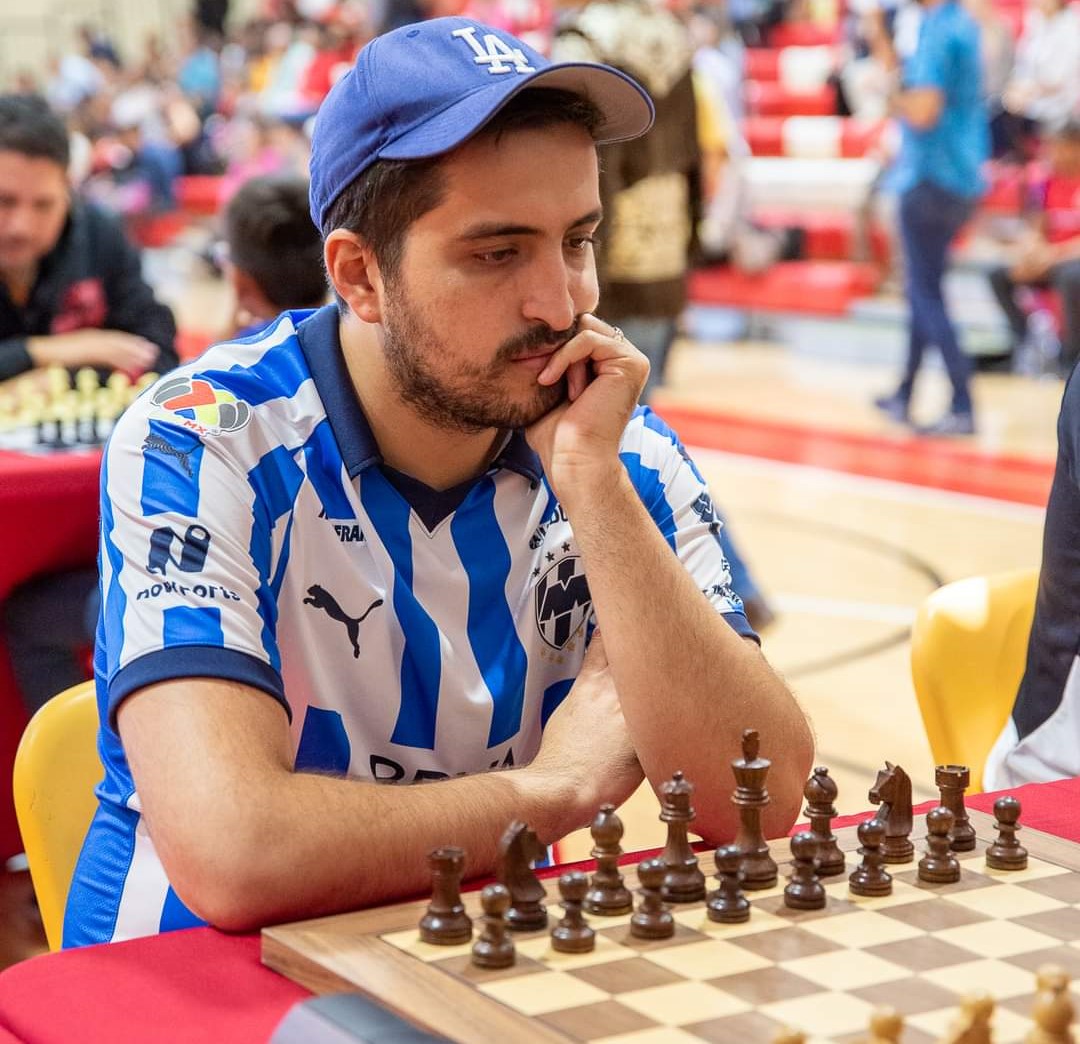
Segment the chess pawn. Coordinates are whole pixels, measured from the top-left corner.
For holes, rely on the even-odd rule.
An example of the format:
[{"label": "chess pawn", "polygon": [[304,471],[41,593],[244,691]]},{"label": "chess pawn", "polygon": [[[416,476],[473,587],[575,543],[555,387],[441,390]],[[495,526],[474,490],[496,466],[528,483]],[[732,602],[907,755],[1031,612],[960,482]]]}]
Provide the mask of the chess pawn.
[{"label": "chess pawn", "polygon": [[423,941],[437,945],[455,945],[469,942],[472,937],[472,921],[466,913],[460,895],[460,884],[464,868],[464,850],[455,846],[444,846],[431,851],[428,857],[433,879],[432,900],[419,924],[420,936]]},{"label": "chess pawn", "polygon": [[903,1020],[899,1013],[892,1007],[885,1006],[877,1009],[871,1015],[869,1026],[870,1035],[866,1040],[866,1044],[896,1044],[900,1041],[903,1030]]},{"label": "chess pawn", "polygon": [[515,946],[506,924],[506,916],[511,900],[509,890],[501,883],[492,883],[483,888],[480,899],[483,912],[481,933],[472,948],[471,957],[473,965],[487,969],[500,969],[512,966],[515,960]]},{"label": "chess pawn", "polygon": [[1072,1044],[1074,1038],[1071,1031],[1075,1010],[1069,995],[1069,979],[1064,969],[1056,965],[1042,965],[1036,973],[1037,991],[1031,1014],[1035,1026],[1025,1039],[1025,1044]]},{"label": "chess pawn", "polygon": [[772,1039],[771,1044],[806,1044],[806,1035],[801,1031],[786,1027],[782,1027],[775,1035]]},{"label": "chess pawn", "polygon": [[849,887],[851,892],[859,896],[876,897],[888,895],[892,890],[892,876],[884,868],[884,859],[881,848],[885,838],[886,827],[884,823],[874,817],[859,823],[857,830],[860,847],[857,852],[863,857],[861,864],[849,875]]},{"label": "chess pawn", "polygon": [[632,895],[625,885],[618,867],[618,860],[623,851],[620,844],[623,833],[623,824],[615,812],[615,805],[604,804],[591,825],[590,831],[594,844],[590,854],[596,862],[596,870],[593,875],[590,888],[585,897],[584,907],[589,913],[605,916],[619,915],[631,912],[633,905]]},{"label": "chess pawn", "polygon": [[1011,796],[1006,796],[996,800],[994,804],[995,826],[999,833],[997,838],[987,849],[985,855],[986,865],[994,869],[1009,871],[1026,869],[1028,858],[1027,851],[1016,838],[1016,834],[1019,829],[1018,823],[1021,807],[1019,800]]},{"label": "chess pawn", "polygon": [[759,890],[773,887],[777,883],[778,866],[771,856],[761,826],[761,812],[771,802],[765,783],[772,762],[759,756],[760,741],[757,730],[745,729],[742,735],[742,757],[731,761],[737,785],[730,800],[739,808],[740,822],[735,842],[742,854],[743,887],[748,890]]},{"label": "chess pawn", "polygon": [[845,866],[845,857],[831,831],[831,821],[836,815],[835,800],[838,792],[836,782],[830,777],[827,767],[816,767],[803,790],[807,806],[804,813],[810,819],[811,831],[817,840],[819,867],[817,872],[820,877],[832,876],[843,873]]},{"label": "chess pawn", "polygon": [[952,812],[942,806],[938,806],[927,813],[926,819],[928,832],[926,836],[927,854],[918,862],[918,880],[930,883],[954,883],[960,879],[960,864],[952,854],[950,846],[950,833],[954,820]]},{"label": "chess pawn", "polygon": [[954,814],[954,822],[951,834],[951,849],[955,852],[964,852],[974,850],[976,842],[976,835],[968,816],[964,802],[964,793],[970,783],[970,771],[966,766],[952,765],[944,765],[936,767],[935,780],[940,792],[942,806],[947,808]]},{"label": "chess pawn", "polygon": [[631,920],[630,930],[633,937],[644,939],[664,939],[672,937],[675,931],[675,921],[663,901],[661,891],[666,869],[662,858],[651,858],[639,864],[637,876],[641,887],[640,891],[641,901]]},{"label": "chess pawn", "polygon": [[706,894],[705,877],[698,864],[698,860],[688,840],[688,824],[696,817],[691,802],[693,787],[680,770],[676,771],[671,780],[660,786],[661,806],[660,818],[668,827],[667,840],[662,855],[666,871],[662,887],[662,897],[669,902],[684,903],[702,901]]},{"label": "chess pawn", "polygon": [[739,848],[733,844],[717,848],[714,856],[717,873],[718,889],[710,895],[707,901],[707,915],[710,920],[720,923],[742,923],[749,920],[751,912],[750,904],[743,894],[741,884],[743,876],[740,866],[741,854]]},{"label": "chess pawn", "polygon": [[564,916],[553,929],[551,935],[551,945],[554,950],[561,953],[579,954],[592,951],[595,947],[595,933],[583,916],[582,907],[589,885],[587,876],[582,871],[570,871],[560,876],[558,883]]},{"label": "chess pawn", "polygon": [[784,902],[789,908],[801,910],[813,910],[825,908],[826,903],[826,892],[816,873],[818,840],[813,833],[806,831],[795,834],[791,840],[791,848],[794,864],[790,879],[784,890]]}]

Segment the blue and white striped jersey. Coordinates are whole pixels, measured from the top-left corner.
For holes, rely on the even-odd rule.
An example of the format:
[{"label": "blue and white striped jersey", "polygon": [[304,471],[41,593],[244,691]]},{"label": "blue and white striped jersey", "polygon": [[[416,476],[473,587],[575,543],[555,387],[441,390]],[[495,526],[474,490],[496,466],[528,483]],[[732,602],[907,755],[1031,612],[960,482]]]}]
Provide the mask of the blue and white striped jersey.
[{"label": "blue and white striped jersey", "polygon": [[[528,762],[536,753],[545,721],[569,690],[582,663],[591,614],[590,593],[571,525],[544,480],[539,460],[518,432],[452,511],[429,529],[383,464],[341,358],[336,310],[285,313],[265,331],[246,340],[219,345],[151,387],[123,416],[108,446],[102,471],[101,610],[95,660],[105,778],[98,791],[100,802],[71,886],[64,931],[65,946],[137,936],[199,923],[170,886],[150,839],[115,723],[116,706],[129,694],[154,682],[188,676],[215,676],[251,685],[281,702],[290,719],[296,767],[391,782],[425,780]],[[657,525],[713,604],[741,633],[753,635],[732,590],[707,487],[672,432],[648,409],[638,409],[625,433],[620,457]]]}]

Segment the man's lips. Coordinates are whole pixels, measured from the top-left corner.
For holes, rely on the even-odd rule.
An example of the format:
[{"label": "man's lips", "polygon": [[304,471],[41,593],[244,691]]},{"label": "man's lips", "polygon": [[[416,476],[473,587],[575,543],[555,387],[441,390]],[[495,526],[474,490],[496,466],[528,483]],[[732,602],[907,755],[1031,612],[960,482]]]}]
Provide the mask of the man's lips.
[{"label": "man's lips", "polygon": [[543,370],[549,360],[558,349],[554,347],[544,349],[515,357],[511,360],[516,364],[520,365],[534,372],[539,373]]}]

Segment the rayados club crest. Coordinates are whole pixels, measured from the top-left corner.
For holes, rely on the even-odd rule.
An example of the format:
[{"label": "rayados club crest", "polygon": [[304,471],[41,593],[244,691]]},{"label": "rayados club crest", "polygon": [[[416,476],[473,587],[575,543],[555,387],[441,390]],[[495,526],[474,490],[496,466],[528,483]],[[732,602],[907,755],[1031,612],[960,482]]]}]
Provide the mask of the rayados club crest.
[{"label": "rayados club crest", "polygon": [[535,611],[539,633],[546,643],[556,649],[562,649],[587,619],[591,610],[591,599],[581,557],[573,555],[564,558],[550,568],[537,582],[535,589]]}]

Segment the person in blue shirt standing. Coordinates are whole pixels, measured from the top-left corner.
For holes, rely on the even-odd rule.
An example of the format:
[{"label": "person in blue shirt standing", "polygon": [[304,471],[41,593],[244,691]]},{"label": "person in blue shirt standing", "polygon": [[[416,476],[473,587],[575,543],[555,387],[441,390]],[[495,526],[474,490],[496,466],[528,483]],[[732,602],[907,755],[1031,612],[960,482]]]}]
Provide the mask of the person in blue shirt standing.
[{"label": "person in blue shirt standing", "polygon": [[899,219],[906,266],[905,286],[910,312],[908,357],[901,382],[895,393],[875,399],[876,405],[895,419],[907,423],[914,384],[927,345],[936,345],[941,352],[953,389],[951,407],[937,422],[919,429],[924,434],[961,435],[974,433],[974,414],[969,385],[971,364],[962,352],[942,294],[950,243],[970,217],[984,188],[980,166],[989,155],[989,132],[983,96],[978,26],[958,0],[922,0],[924,15],[916,50],[903,69],[903,87],[894,97],[892,106],[902,125],[902,146],[892,180],[899,197]]}]

